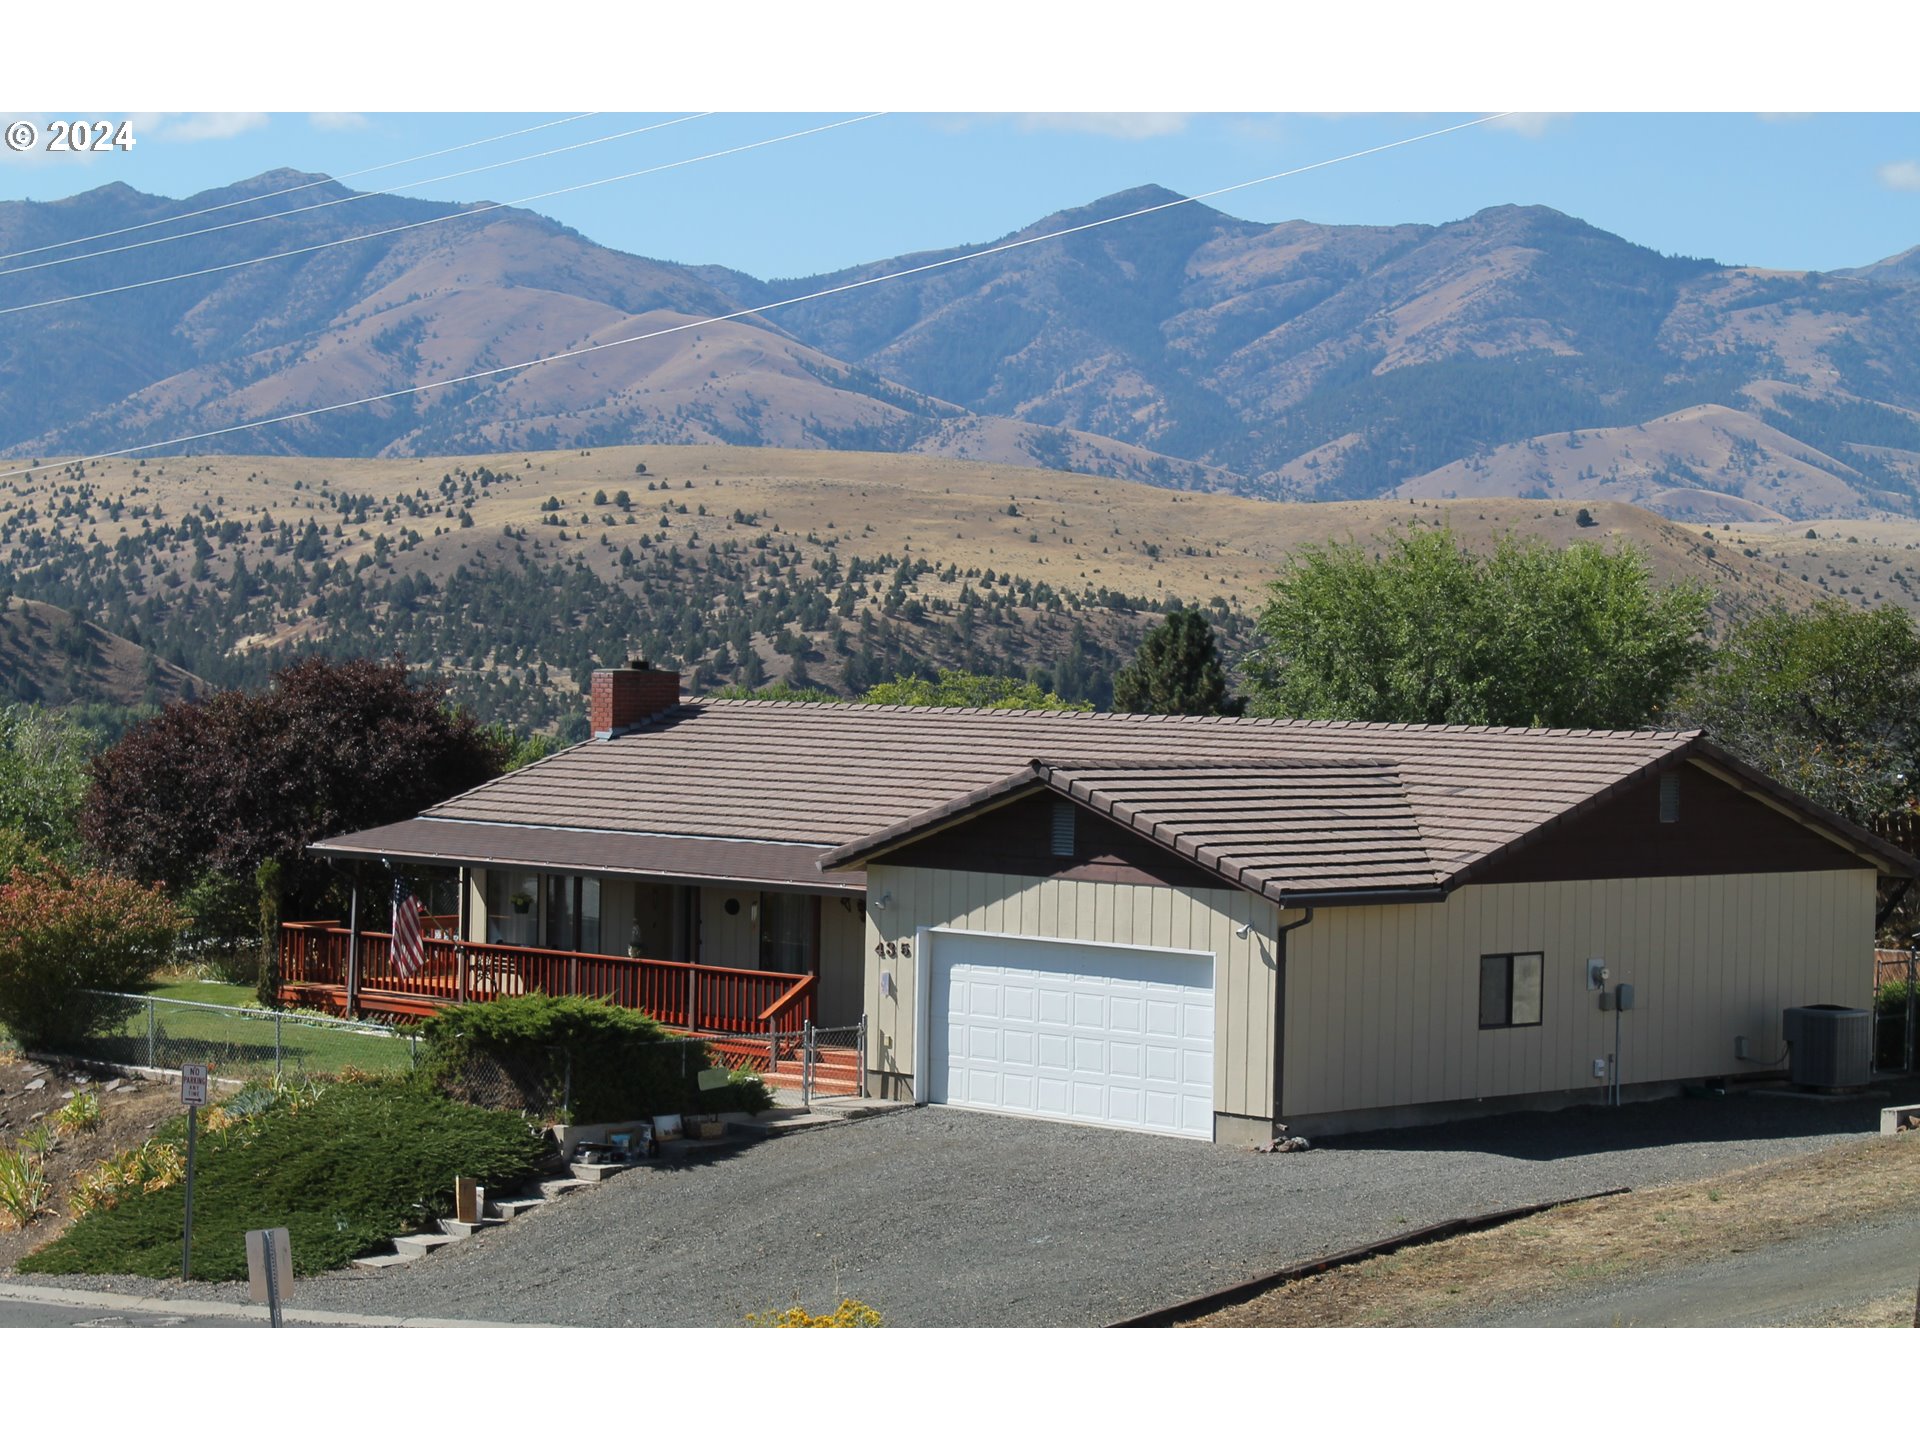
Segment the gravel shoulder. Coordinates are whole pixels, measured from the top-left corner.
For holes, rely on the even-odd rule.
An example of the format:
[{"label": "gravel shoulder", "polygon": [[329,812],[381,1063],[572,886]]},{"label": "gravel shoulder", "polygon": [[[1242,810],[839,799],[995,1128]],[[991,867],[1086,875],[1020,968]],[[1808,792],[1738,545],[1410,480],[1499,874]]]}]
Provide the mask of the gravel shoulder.
[{"label": "gravel shoulder", "polygon": [[1495,1312],[1479,1323],[1502,1327],[1691,1327],[1912,1325],[1920,1266],[1920,1196],[1907,1213],[1802,1238],[1611,1285],[1587,1295]]},{"label": "gravel shoulder", "polygon": [[[890,1325],[1099,1325],[1425,1224],[1525,1203],[1708,1176],[1873,1133],[1883,1098],[1826,1105],[1745,1095],[1504,1117],[1334,1140],[1305,1153],[1265,1156],[1218,1146],[937,1108],[904,1111],[788,1136],[680,1168],[632,1171],[411,1266],[302,1280],[295,1303],[306,1308],[564,1325],[737,1326],[747,1313],[799,1302],[819,1311],[850,1295],[876,1306]],[[62,1283],[127,1293],[240,1299],[244,1286],[62,1276]]]}]

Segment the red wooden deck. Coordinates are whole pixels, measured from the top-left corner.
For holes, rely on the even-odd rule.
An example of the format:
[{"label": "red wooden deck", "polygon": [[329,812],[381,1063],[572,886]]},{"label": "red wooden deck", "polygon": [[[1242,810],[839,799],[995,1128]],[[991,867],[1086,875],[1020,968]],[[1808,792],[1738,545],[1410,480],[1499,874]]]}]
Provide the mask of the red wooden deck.
[{"label": "red wooden deck", "polygon": [[457,940],[443,934],[425,940],[425,964],[409,976],[394,967],[388,932],[360,931],[357,984],[349,997],[348,956],[351,932],[334,920],[284,923],[280,949],[280,993],[283,1003],[337,1011],[417,1018],[449,1005],[529,993],[590,996],[643,1011],[670,1028],[722,1036],[765,1036],[773,1032],[797,1031],[813,1018],[816,976],[710,966],[687,962],[539,949]]}]

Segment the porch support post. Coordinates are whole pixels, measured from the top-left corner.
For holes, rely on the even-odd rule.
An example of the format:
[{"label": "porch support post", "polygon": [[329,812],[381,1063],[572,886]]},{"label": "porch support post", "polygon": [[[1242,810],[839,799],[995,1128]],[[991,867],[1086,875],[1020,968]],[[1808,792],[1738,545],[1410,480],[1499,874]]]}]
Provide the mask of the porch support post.
[{"label": "porch support post", "polygon": [[357,1019],[360,970],[358,910],[359,906],[360,888],[356,879],[351,887],[347,966],[345,1011],[348,1017]]},{"label": "porch support post", "polygon": [[464,1004],[470,999],[469,952],[464,938],[455,943],[456,973],[456,992],[458,1001]]}]

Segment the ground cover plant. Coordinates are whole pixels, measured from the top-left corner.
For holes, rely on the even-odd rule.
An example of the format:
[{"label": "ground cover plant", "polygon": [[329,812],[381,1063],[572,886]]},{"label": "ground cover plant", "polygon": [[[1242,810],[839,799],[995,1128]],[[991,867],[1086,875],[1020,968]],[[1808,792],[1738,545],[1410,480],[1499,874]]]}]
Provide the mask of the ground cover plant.
[{"label": "ground cover plant", "polygon": [[[406,1081],[372,1081],[251,1087],[209,1109],[198,1146],[192,1276],[205,1281],[245,1277],[244,1234],[250,1229],[284,1225],[290,1232],[294,1269],[304,1275],[335,1268],[451,1212],[455,1176],[473,1176],[491,1189],[509,1191],[533,1175],[545,1142],[522,1118],[458,1104]],[[20,1261],[25,1273],[171,1275],[179,1273],[183,1197],[170,1163],[136,1164],[125,1181],[94,1180],[87,1210],[52,1243]],[[179,1143],[185,1122],[176,1118],[155,1135],[160,1147]]]},{"label": "ground cover plant", "polygon": [[756,1113],[771,1106],[771,1096],[764,1083],[751,1073],[734,1072],[723,1087],[701,1090],[698,1075],[715,1065],[705,1044],[675,1033],[643,1013],[586,997],[552,997],[537,993],[443,1009],[423,1023],[422,1035],[429,1047],[422,1074],[443,1093],[462,1099],[559,1115],[578,1125],[635,1120],[658,1114],[741,1112]]}]

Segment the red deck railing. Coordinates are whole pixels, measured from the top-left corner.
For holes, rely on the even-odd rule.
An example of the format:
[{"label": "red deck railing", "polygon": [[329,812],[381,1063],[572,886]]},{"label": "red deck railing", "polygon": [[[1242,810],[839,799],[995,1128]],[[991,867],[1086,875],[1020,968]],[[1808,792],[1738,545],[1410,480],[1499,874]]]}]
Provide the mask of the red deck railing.
[{"label": "red deck railing", "polygon": [[[552,950],[435,937],[424,940],[424,965],[409,975],[394,966],[389,932],[360,931],[356,1003],[363,1010],[419,1015],[446,1005],[528,993],[590,996],[644,1012],[675,1028],[731,1034],[755,1034],[798,1029],[812,1017],[816,977],[783,972],[736,969],[688,962]],[[280,951],[281,997],[292,1003],[318,1002],[326,1008],[347,1010],[350,930],[334,920],[284,923]]]}]

